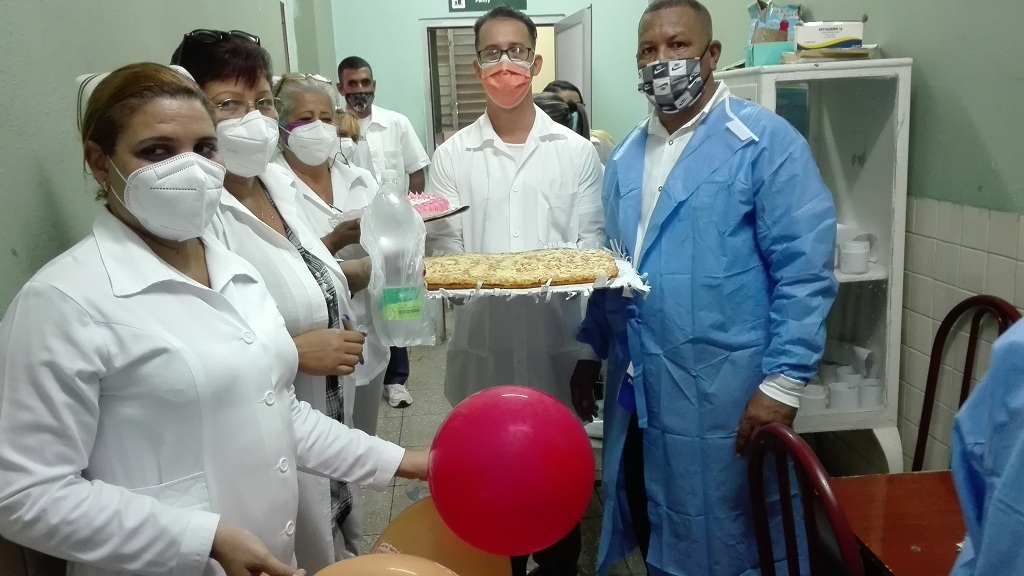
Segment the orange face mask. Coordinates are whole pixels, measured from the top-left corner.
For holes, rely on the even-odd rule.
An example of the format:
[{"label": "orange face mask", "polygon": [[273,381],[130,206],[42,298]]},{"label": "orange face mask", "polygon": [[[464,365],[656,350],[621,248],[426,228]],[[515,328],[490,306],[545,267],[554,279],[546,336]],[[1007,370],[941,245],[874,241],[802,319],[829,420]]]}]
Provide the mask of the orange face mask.
[{"label": "orange face mask", "polygon": [[514,108],[522,102],[530,92],[532,87],[532,79],[531,66],[524,66],[507,60],[503,60],[481,71],[481,78],[484,89],[488,96],[499,106],[506,109]]}]

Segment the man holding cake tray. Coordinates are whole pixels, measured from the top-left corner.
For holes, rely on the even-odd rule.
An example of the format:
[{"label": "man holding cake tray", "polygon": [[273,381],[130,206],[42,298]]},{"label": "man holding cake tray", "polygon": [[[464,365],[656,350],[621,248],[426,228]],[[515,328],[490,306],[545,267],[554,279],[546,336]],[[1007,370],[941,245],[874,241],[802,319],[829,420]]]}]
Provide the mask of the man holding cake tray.
[{"label": "man holding cake tray", "polygon": [[[477,58],[473,65],[487,95],[486,114],[442,144],[434,154],[425,192],[445,197],[454,204],[473,207],[464,214],[428,224],[427,254],[478,253],[514,253],[546,248],[601,248],[605,241],[600,189],[604,170],[591,142],[552,120],[534,105],[531,95],[532,80],[539,72],[544,61],[536,52],[537,26],[518,10],[499,6],[481,17],[475,24]],[[522,384],[547,392],[571,407],[569,379],[578,360],[596,357],[588,346],[577,343],[575,336],[583,316],[581,301],[559,298],[538,302],[531,298],[478,298],[455,309],[454,333],[447,352],[446,396],[454,406],[474,393],[497,385]],[[554,547],[533,555],[540,568],[535,574],[566,576],[576,575],[582,537],[578,527]],[[526,557],[513,559],[514,574],[525,575]]]}]

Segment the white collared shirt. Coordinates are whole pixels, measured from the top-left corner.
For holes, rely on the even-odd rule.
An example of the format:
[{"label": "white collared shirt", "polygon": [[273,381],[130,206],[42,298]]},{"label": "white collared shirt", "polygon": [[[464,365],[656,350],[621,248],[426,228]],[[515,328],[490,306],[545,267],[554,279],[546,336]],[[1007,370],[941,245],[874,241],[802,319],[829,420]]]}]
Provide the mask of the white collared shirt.
[{"label": "white collared shirt", "polygon": [[644,175],[642,191],[641,216],[638,228],[637,241],[634,252],[634,260],[639,261],[640,253],[650,221],[664,185],[666,181],[701,122],[714,107],[730,96],[730,91],[724,82],[719,82],[713,97],[697,115],[670,136],[656,114],[652,114],[648,121],[648,138],[645,152]]},{"label": "white collared shirt", "polygon": [[[211,224],[211,230],[230,249],[250,262],[262,275],[270,292],[277,301],[290,333],[295,336],[317,329],[328,328],[328,313],[322,289],[313,277],[301,255],[292,242],[262,221],[226,190],[222,194],[220,207]],[[341,272],[334,257],[323,244],[320,236],[313,232],[299,204],[299,183],[290,170],[272,162],[260,177],[285,222],[306,249],[326,264],[332,271],[341,314],[353,316],[349,306],[349,291],[346,278]]]},{"label": "white collared shirt", "polygon": [[[334,202],[332,207],[296,176],[295,183],[299,193],[299,208],[313,233],[321,238],[334,230],[333,220],[345,212],[366,207],[378,190],[378,185],[369,172],[360,168],[347,165],[337,159],[330,169]],[[357,386],[367,385],[386,368],[390,357],[390,349],[382,343],[374,330],[369,291],[365,289],[351,297],[351,307],[358,322],[367,333],[363,351],[363,363],[357,367],[353,377]],[[358,259],[368,255],[359,243],[345,248],[334,256],[341,260]],[[291,171],[282,154],[274,160],[277,165]]]},{"label": "white collared shirt", "polygon": [[21,289],[0,325],[0,461],[0,531],[25,546],[73,560],[69,573],[78,576],[110,576],[128,573],[165,573],[223,575],[220,565],[208,558],[213,535],[220,520],[253,532],[281,562],[292,564],[298,493],[295,474],[300,468],[344,480],[386,486],[401,460],[403,450],[332,421],[297,400],[292,383],[298,356],[275,304],[255,269],[223,246],[209,232],[202,237],[211,287],[202,286],[162,261],[124,224],[104,210],[95,221],[91,235],[46,265]]},{"label": "white collared shirt", "polygon": [[[276,302],[290,334],[294,337],[310,331],[329,327],[329,315],[323,291],[292,242],[259,219],[225,189],[222,194],[220,206],[209,228],[230,250],[243,257],[259,271]],[[336,260],[313,230],[300,206],[298,183],[292,171],[270,162],[265,173],[259,177],[266,187],[281,216],[306,250],[325,263],[335,286],[340,315],[349,317],[355,326],[363,321],[355,314],[347,281]],[[298,372],[294,383],[301,398],[311,403],[315,409],[327,412],[325,377]],[[351,375],[340,379],[342,386],[351,393],[357,384]],[[345,402],[346,422],[351,420],[353,403]]]},{"label": "white collared shirt", "polygon": [[554,122],[536,107],[534,125],[520,153],[515,152],[498,137],[486,114],[442,144],[435,153],[426,188],[426,193],[441,195],[460,205],[469,205],[469,210],[462,215],[428,224],[427,254],[461,252],[505,253],[563,246],[600,249],[604,242],[604,222],[601,195],[603,168],[592,144],[568,128]]},{"label": "white collared shirt", "polygon": [[358,143],[354,161],[360,167],[370,171],[377,181],[381,180],[385,169],[396,169],[399,173],[401,183],[408,191],[408,175],[423,169],[430,164],[430,160],[415,130],[407,117],[399,113],[373,105],[371,109],[371,115],[366,119],[361,119],[361,137]]},{"label": "white collared shirt", "polygon": [[[510,253],[551,247],[600,248],[605,242],[601,190],[603,168],[591,142],[552,120],[536,106],[534,125],[523,147],[509,146],[499,138],[486,114],[442,144],[436,151],[425,192],[441,195],[470,209],[461,215],[428,224],[427,253]],[[456,308],[455,327],[449,346],[445,388],[446,396],[453,405],[484,388],[510,382],[522,383],[553,395],[569,405],[568,377],[580,358],[591,356],[575,337],[583,316],[583,300],[539,302],[526,298],[513,299],[483,298]]]}]

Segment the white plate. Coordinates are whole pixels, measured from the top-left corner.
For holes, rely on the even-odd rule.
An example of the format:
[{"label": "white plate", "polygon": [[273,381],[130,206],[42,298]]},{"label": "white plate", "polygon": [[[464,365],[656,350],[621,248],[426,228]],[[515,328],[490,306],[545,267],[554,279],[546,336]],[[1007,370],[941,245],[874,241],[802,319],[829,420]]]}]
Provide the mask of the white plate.
[{"label": "white plate", "polygon": [[443,219],[452,216],[463,213],[469,209],[469,205],[462,205],[464,206],[453,207],[446,211],[439,213],[433,213],[422,215],[424,222],[430,222]]}]

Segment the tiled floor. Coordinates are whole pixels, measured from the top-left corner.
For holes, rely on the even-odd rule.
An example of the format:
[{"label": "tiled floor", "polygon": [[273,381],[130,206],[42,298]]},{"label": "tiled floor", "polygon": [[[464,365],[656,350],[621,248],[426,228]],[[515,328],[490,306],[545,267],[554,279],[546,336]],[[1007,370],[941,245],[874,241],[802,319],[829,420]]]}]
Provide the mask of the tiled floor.
[{"label": "tiled floor", "polygon": [[[452,408],[443,395],[446,345],[410,349],[410,379],[408,387],[414,399],[413,405],[404,409],[393,409],[382,400],[380,405],[378,435],[408,448],[421,449],[428,447],[442,422]],[[368,551],[390,521],[412,504],[407,481],[398,480],[385,492],[364,491],[365,535],[363,543],[364,552]],[[594,575],[601,519],[601,503],[596,493],[583,521],[584,547],[581,560],[581,575]],[[646,574],[642,561],[637,555],[611,570],[612,575]]]}]

